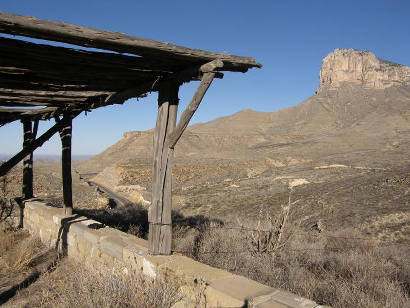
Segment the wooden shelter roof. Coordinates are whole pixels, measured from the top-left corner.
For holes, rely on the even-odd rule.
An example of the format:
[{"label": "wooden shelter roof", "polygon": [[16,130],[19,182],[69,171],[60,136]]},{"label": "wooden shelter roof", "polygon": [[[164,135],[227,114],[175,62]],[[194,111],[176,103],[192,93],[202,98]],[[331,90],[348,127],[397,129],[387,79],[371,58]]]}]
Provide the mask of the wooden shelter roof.
[{"label": "wooden shelter roof", "polygon": [[[48,119],[67,112],[78,112],[112,104],[121,104],[126,100],[133,97],[142,97],[153,91],[157,91],[158,80],[171,79],[181,83],[200,79],[205,64],[218,59],[224,63],[217,70],[222,71],[245,72],[250,68],[262,66],[252,58],[243,57],[192,49],[161,42],[133,37],[121,33],[97,30],[65,23],[42,20],[32,17],[9,14],[0,12],[0,33],[29,37],[99,49],[107,52],[85,50],[34,43],[12,38],[6,36],[0,37],[0,126],[16,120],[27,119]],[[222,78],[222,72],[215,75]]]}]

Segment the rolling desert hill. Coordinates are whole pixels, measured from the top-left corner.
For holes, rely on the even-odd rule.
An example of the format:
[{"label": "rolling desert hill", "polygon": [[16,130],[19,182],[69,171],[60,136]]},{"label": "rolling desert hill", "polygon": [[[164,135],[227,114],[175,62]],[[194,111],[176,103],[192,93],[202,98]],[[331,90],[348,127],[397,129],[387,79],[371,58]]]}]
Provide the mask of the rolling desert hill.
[{"label": "rolling desert hill", "polygon": [[[280,159],[291,157],[298,159],[329,160],[340,163],[353,160],[365,164],[376,166],[396,164],[397,161],[408,160],[407,154],[410,147],[410,68],[405,66],[378,59],[371,52],[359,51],[351,49],[337,49],[324,59],[320,75],[319,88],[315,94],[297,106],[274,112],[259,112],[251,110],[243,110],[231,116],[219,118],[210,122],[193,125],[189,127],[176,147],[176,163],[189,161],[213,159],[224,160],[255,160],[267,158]],[[120,141],[81,165],[80,169],[95,172],[109,166],[150,162],[152,155],[152,130],[140,132],[127,132]]]},{"label": "rolling desert hill", "polygon": [[[292,198],[299,203],[293,214],[301,226],[311,226],[320,223],[325,229],[338,230],[352,227],[379,237],[387,236],[397,240],[405,238],[410,234],[410,156],[410,68],[378,59],[372,53],[348,49],[337,49],[325,58],[319,77],[319,87],[315,94],[297,106],[274,112],[241,111],[231,116],[218,118],[213,121],[189,126],[176,147],[176,164],[173,170],[173,207],[186,215],[204,215],[214,217],[232,217],[233,221],[239,217],[256,218],[261,208],[267,208],[276,215],[292,190]],[[127,132],[122,139],[102,153],[79,165],[79,172],[99,172],[93,180],[146,207],[150,199],[151,180],[152,130],[142,132]],[[288,186],[292,183],[303,184],[290,191]]]}]

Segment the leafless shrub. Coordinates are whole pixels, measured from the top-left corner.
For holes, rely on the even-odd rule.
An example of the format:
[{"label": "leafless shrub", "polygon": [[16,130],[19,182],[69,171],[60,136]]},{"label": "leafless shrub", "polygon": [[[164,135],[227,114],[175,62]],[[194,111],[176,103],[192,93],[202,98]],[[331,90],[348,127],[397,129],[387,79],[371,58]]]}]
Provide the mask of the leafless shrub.
[{"label": "leafless shrub", "polygon": [[249,249],[256,254],[266,253],[271,255],[274,259],[279,249],[283,248],[290,239],[294,231],[294,226],[289,224],[291,209],[292,204],[296,202],[291,202],[291,196],[292,190],[289,190],[288,204],[281,206],[281,211],[279,215],[273,216],[267,207],[261,207],[259,211],[258,218],[256,223],[249,223],[246,225],[241,222],[239,218],[237,218],[238,225],[246,232],[248,240]]},{"label": "leafless shrub", "polygon": [[8,191],[8,187],[9,181],[7,177],[8,176],[3,176],[1,177],[0,178],[0,222],[4,221],[8,218],[9,218],[12,213],[13,209],[13,205],[11,201],[7,198],[9,192]]},{"label": "leafless shrub", "polygon": [[[401,246],[391,245],[389,250],[386,250],[385,244],[366,238],[361,235],[351,231],[336,234],[316,237],[309,239],[305,236],[300,236],[293,241],[291,247],[283,250],[275,265],[282,269],[285,275],[281,276],[282,283],[286,289],[307,297],[312,298],[321,303],[337,307],[405,307],[410,304],[409,299],[410,267],[406,260],[409,250]],[[392,255],[395,255],[395,262],[391,261]]]},{"label": "leafless shrub", "polygon": [[200,241],[192,241],[198,231],[184,230],[175,233],[175,250],[184,249],[187,254],[202,262],[245,276],[276,288],[284,289],[333,307],[410,307],[410,265],[408,258],[410,247],[378,242],[352,231],[348,231],[332,234],[299,230],[290,238],[286,236],[287,244],[277,251],[274,259],[270,253],[257,253],[249,247],[249,236],[245,230],[240,228],[226,228],[222,226],[206,229],[202,235]]}]

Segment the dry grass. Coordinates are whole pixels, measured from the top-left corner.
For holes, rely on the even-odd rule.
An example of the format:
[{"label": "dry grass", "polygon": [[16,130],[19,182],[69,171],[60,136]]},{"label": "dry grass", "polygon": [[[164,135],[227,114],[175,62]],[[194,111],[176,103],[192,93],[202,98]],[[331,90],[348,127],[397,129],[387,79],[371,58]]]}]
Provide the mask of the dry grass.
[{"label": "dry grass", "polygon": [[9,277],[16,273],[19,273],[30,269],[33,260],[46,251],[45,248],[41,243],[39,239],[31,237],[30,236],[27,231],[19,229],[20,230],[5,230],[0,227],[0,276],[4,278],[7,276]]},{"label": "dry grass", "polygon": [[26,230],[8,230],[0,229],[0,286],[2,287],[18,285],[23,280],[35,271],[41,276],[27,288],[21,290],[4,305],[8,307],[139,307],[170,307],[179,300],[178,285],[151,280],[132,273],[124,273],[122,268],[109,269],[103,266],[93,265],[93,267],[77,263],[73,260],[63,259],[54,264],[54,268],[41,267],[41,263],[48,261],[41,258],[47,250],[41,243],[39,239],[30,236]]},{"label": "dry grass", "polygon": [[70,259],[65,259],[60,262],[53,272],[47,273],[41,276],[37,282],[25,290],[21,290],[13,300],[8,303],[8,307],[136,307],[140,308],[157,307],[170,307],[180,299],[178,292],[178,286],[174,286],[167,285],[160,281],[152,281],[146,278],[130,273],[126,274],[119,268],[109,270],[105,267],[101,267],[94,265],[92,269],[86,265],[77,263]]},{"label": "dry grass", "polygon": [[175,230],[175,250],[183,252],[200,261],[250,278],[273,287],[285,289],[323,304],[329,305],[333,307],[410,307],[410,264],[408,260],[410,253],[410,246],[389,246],[370,239],[364,240],[362,236],[352,232],[342,232],[331,237],[316,233],[301,232],[297,235],[293,236],[286,246],[279,250],[273,258],[272,253],[257,253],[249,247],[250,238],[245,231],[209,225],[200,230],[184,227]]}]

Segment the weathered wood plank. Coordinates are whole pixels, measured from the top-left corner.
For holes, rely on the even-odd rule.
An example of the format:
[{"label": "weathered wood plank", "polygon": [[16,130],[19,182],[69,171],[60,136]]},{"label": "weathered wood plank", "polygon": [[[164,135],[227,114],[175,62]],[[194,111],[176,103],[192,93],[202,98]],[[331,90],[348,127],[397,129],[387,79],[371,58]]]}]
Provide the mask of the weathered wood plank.
[{"label": "weathered wood plank", "polygon": [[178,124],[175,129],[169,137],[167,141],[167,147],[171,148],[173,149],[180,138],[182,134],[188,125],[190,120],[197,109],[203,98],[207,90],[211,84],[215,76],[215,70],[224,66],[224,64],[221,60],[217,59],[201,66],[200,69],[204,74],[201,80],[200,84],[193,97],[189,104],[182,114]]},{"label": "weathered wood plank", "polygon": [[0,78],[1,86],[11,89],[32,90],[64,91],[68,90],[77,91],[95,91],[114,92],[135,86],[135,85],[142,81],[128,80],[117,80],[114,82],[111,80],[85,80],[76,82],[65,80],[61,76],[57,79],[47,78],[36,76],[34,79],[27,75],[23,74],[4,74],[0,72]]},{"label": "weathered wood plank", "polygon": [[73,49],[69,48],[52,46],[43,44],[33,43],[20,40],[0,37],[0,54],[3,58],[0,58],[0,63],[6,63],[11,60],[16,58],[21,60],[25,63],[30,63],[30,59],[36,58],[38,63],[45,63],[49,65],[54,64],[62,64],[60,59],[64,58],[64,64],[77,66],[82,65],[93,68],[116,69],[129,69],[142,71],[159,72],[171,72],[180,70],[187,64],[182,61],[169,61],[159,58],[154,60],[141,57],[98,51],[100,52]]},{"label": "weathered wood plank", "polygon": [[[158,73],[130,71],[119,71],[102,69],[98,70],[94,69],[89,69],[85,66],[76,68],[62,67],[57,65],[48,67],[45,66],[41,67],[27,68],[24,73],[20,73],[20,68],[16,68],[19,73],[11,72],[8,66],[6,71],[3,66],[0,65],[0,73],[2,78],[19,81],[18,80],[30,82],[55,83],[76,84],[84,84],[92,87],[103,86],[102,91],[110,91],[113,86],[118,89],[117,82],[123,85],[134,85],[139,82],[143,82],[148,79],[158,77]],[[108,75],[107,71],[111,71]]]},{"label": "weathered wood plank", "polygon": [[150,224],[149,229],[149,248],[151,254],[170,254],[171,250],[172,228],[171,212],[172,210],[172,166],[173,150],[165,146],[168,137],[175,127],[176,123],[178,100],[178,93],[179,85],[171,82],[162,82],[159,88],[159,94],[158,101],[159,105],[157,123],[153,138],[154,146],[154,156],[152,172],[152,203],[149,212],[149,220]]},{"label": "weathered wood plank", "polygon": [[0,13],[0,32],[62,42],[69,43],[81,46],[89,47],[147,56],[159,56],[173,58],[179,58],[194,62],[202,61],[208,62],[214,59],[219,58],[228,64],[242,68],[261,67],[253,58],[214,53],[195,49],[191,49],[166,43],[145,39],[137,38],[120,33],[98,30],[65,23],[42,20],[32,17],[23,16],[4,13]]},{"label": "weathered wood plank", "polygon": [[160,223],[162,214],[162,187],[161,183],[162,161],[163,149],[165,141],[167,125],[168,123],[168,114],[169,102],[163,102],[159,105],[158,112],[157,121],[155,129],[154,138],[154,153],[152,173],[152,205],[150,208],[149,217],[149,221],[155,223]]},{"label": "weathered wood plank", "polygon": [[63,194],[63,199],[64,213],[71,216],[73,207],[72,200],[72,186],[71,153],[72,127],[72,118],[70,114],[65,114],[63,118],[59,121],[62,125],[59,131],[62,147],[62,172]]},{"label": "weathered wood plank", "polygon": [[[29,152],[31,153],[25,157],[23,161],[23,168],[22,189],[22,195],[23,199],[29,199],[33,197],[33,152]],[[33,141],[34,137],[33,139],[32,122],[29,120],[22,121],[23,125],[23,149],[28,147]]]},{"label": "weathered wood plank", "polygon": [[30,120],[50,118],[59,113],[59,107],[47,107],[40,109],[27,109],[5,108],[0,108],[0,126],[14,121],[18,119],[32,119]]},{"label": "weathered wood plank", "polygon": [[35,95],[31,96],[18,95],[14,94],[2,95],[0,93],[0,104],[4,106],[3,103],[12,103],[14,102],[23,104],[26,103],[28,104],[32,102],[37,103],[44,102],[44,105],[56,104],[60,104],[60,105],[65,103],[69,104],[70,103],[81,102],[85,101],[88,97],[77,97],[79,98],[71,97],[63,97],[33,96]]},{"label": "weathered wood plank", "polygon": [[39,97],[62,98],[72,98],[76,99],[81,98],[87,98],[93,96],[95,96],[111,94],[111,92],[105,91],[56,91],[34,90],[14,89],[4,88],[0,88],[0,95],[8,96],[27,97]]},{"label": "weathered wood plank", "polygon": [[5,99],[0,99],[0,106],[9,107],[24,107],[43,106],[60,106],[63,104],[56,104],[45,102],[33,102],[35,101],[27,102],[23,102]]},{"label": "weathered wood plank", "polygon": [[[166,224],[171,224],[172,198],[172,169],[173,165],[174,149],[166,147],[164,151],[166,155],[163,159],[162,165],[165,169],[165,173],[163,181],[164,191],[164,203],[162,217],[162,222]],[[178,103],[177,105],[174,100],[169,106],[169,114],[167,134],[167,139],[174,130],[176,126],[177,115],[178,109]],[[177,92],[176,94],[176,100],[178,99]]]},{"label": "weathered wood plank", "polygon": [[198,88],[193,97],[190,103],[186,108],[182,114],[177,126],[173,132],[170,136],[168,140],[167,146],[173,149],[180,138],[182,134],[188,125],[190,120],[197,109],[202,100],[202,99],[212,82],[214,77],[214,73],[205,73]]}]

